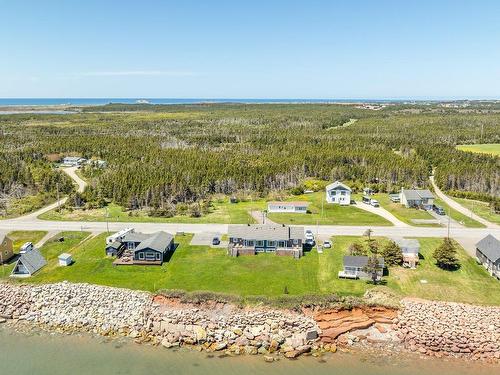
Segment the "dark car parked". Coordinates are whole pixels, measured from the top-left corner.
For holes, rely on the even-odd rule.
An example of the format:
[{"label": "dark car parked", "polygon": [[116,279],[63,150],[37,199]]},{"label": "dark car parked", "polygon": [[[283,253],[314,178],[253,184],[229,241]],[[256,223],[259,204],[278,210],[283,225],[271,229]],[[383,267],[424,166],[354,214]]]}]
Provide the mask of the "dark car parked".
[{"label": "dark car parked", "polygon": [[444,209],[442,207],[435,205],[434,204],[433,209],[438,215],[444,215],[446,214]]},{"label": "dark car parked", "polygon": [[219,237],[214,237],[212,240],[212,245],[214,245],[215,246],[220,244],[221,242]]}]

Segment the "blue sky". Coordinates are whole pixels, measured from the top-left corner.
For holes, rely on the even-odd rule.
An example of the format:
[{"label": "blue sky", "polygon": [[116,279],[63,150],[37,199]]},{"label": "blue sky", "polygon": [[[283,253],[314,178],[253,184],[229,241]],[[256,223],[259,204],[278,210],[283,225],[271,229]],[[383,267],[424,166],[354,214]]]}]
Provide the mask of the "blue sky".
[{"label": "blue sky", "polygon": [[186,1],[120,0],[13,1],[0,0],[0,97],[113,97],[208,98],[500,98],[500,1],[361,1],[278,0],[258,1]]}]

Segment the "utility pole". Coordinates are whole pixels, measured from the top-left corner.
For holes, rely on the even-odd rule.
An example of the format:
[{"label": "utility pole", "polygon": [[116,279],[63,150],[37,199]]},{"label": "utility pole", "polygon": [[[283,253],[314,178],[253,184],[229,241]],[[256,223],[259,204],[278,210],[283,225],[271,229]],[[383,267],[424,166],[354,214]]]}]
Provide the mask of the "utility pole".
[{"label": "utility pole", "polygon": [[108,235],[109,233],[109,215],[108,208],[106,205],[105,209],[106,223],[106,224]]},{"label": "utility pole", "polygon": [[449,240],[450,237],[450,226],[451,222],[450,211],[452,209],[448,209],[448,221],[447,236]]},{"label": "utility pole", "polygon": [[57,199],[58,212],[60,212],[60,207],[59,192],[59,184],[60,183],[56,182]]}]

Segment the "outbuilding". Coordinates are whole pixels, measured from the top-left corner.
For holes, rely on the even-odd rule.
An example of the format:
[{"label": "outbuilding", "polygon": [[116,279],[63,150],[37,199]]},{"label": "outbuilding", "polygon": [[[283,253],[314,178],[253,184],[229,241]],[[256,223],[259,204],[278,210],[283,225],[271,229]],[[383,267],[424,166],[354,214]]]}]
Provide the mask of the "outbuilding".
[{"label": "outbuilding", "polygon": [[59,266],[68,266],[72,264],[73,262],[71,254],[65,253],[63,253],[58,256]]},{"label": "outbuilding", "polygon": [[307,208],[310,203],[303,201],[289,202],[285,202],[275,201],[273,202],[268,202],[268,213],[307,213]]},{"label": "outbuilding", "polygon": [[33,247],[23,253],[21,253],[11,273],[11,277],[29,277],[38,271],[47,264],[47,262],[38,249]]},{"label": "outbuilding", "polygon": [[478,261],[483,265],[490,274],[490,275],[500,279],[500,241],[496,238],[493,235],[489,234],[476,244],[476,257]]},{"label": "outbuilding", "polygon": [[403,265],[410,268],[415,268],[419,261],[419,257],[420,245],[419,241],[417,239],[395,238],[394,241],[401,249],[403,257]]}]

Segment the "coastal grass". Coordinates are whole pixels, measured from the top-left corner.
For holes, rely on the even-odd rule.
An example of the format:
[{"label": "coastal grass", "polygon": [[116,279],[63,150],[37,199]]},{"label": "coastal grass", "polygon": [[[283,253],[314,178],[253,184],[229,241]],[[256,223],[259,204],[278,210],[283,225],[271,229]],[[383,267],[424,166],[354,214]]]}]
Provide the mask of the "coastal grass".
[{"label": "coastal grass", "polygon": [[107,221],[112,222],[140,222],[173,223],[230,223],[241,224],[254,223],[255,221],[248,212],[255,210],[262,210],[264,206],[264,201],[258,201],[240,202],[232,205],[228,199],[222,202],[213,202],[210,212],[200,217],[192,217],[188,215],[176,215],[172,217],[157,217],[149,216],[145,210],[138,210],[130,211],[118,205],[111,203],[105,208],[82,210],[84,209],[73,210],[63,209],[59,212],[56,210],[49,211],[39,216],[39,219],[55,221],[84,221],[103,222]]},{"label": "coastal grass", "polygon": [[459,145],[455,146],[458,150],[476,153],[482,153],[491,155],[496,156],[500,156],[500,144],[496,143],[498,144],[481,144]]},{"label": "coastal grass", "polygon": [[480,201],[453,197],[453,199],[477,215],[488,221],[492,223],[500,224],[500,214],[493,212],[488,203]]},{"label": "coastal grass", "polygon": [[363,210],[353,205],[346,206],[342,206],[335,204],[329,204],[325,202],[325,192],[315,192],[317,193],[305,194],[291,198],[288,200],[301,201],[306,201],[310,203],[308,207],[309,212],[305,214],[289,213],[274,213],[268,214],[268,218],[273,222],[285,224],[306,225],[356,225],[379,226],[390,226],[393,224],[381,216]]},{"label": "coastal grass", "polygon": [[31,242],[35,244],[41,240],[47,233],[46,231],[13,231],[8,233],[8,237],[13,241],[14,252],[18,252],[20,247],[27,242]]},{"label": "coastal grass", "polygon": [[434,199],[436,206],[441,206],[445,211],[448,216],[449,214],[451,218],[466,227],[475,228],[483,228],[486,226],[477,221],[465,215],[449,206],[447,203],[439,198]]},{"label": "coastal grass", "polygon": [[[178,245],[170,259],[161,266],[112,266],[113,259],[105,256],[104,245],[106,233],[93,237],[84,232],[64,232],[42,246],[42,253],[48,258],[48,265],[31,278],[22,282],[44,283],[64,281],[82,282],[154,292],[163,291],[182,291],[200,296],[209,293],[217,293],[254,301],[274,299],[282,302],[314,296],[324,296],[331,295],[360,297],[375,287],[367,281],[338,279],[338,271],[342,269],[342,261],[350,244],[356,241],[363,242],[365,238],[349,236],[340,236],[333,238],[333,247],[320,254],[314,249],[305,253],[304,257],[298,260],[287,257],[280,257],[270,253],[253,256],[229,257],[224,248],[214,248],[207,246],[190,246],[191,234],[179,235],[174,239]],[[491,305],[500,305],[500,285],[457,244],[461,267],[458,271],[447,271],[439,269],[432,258],[432,252],[443,240],[438,238],[420,238],[422,259],[416,270],[392,267],[384,278],[385,287],[400,296]],[[75,263],[68,267],[58,267],[57,256],[63,252],[72,253]],[[381,247],[388,241],[384,238],[376,238]],[[64,243],[55,240],[62,235],[65,239]]]}]

